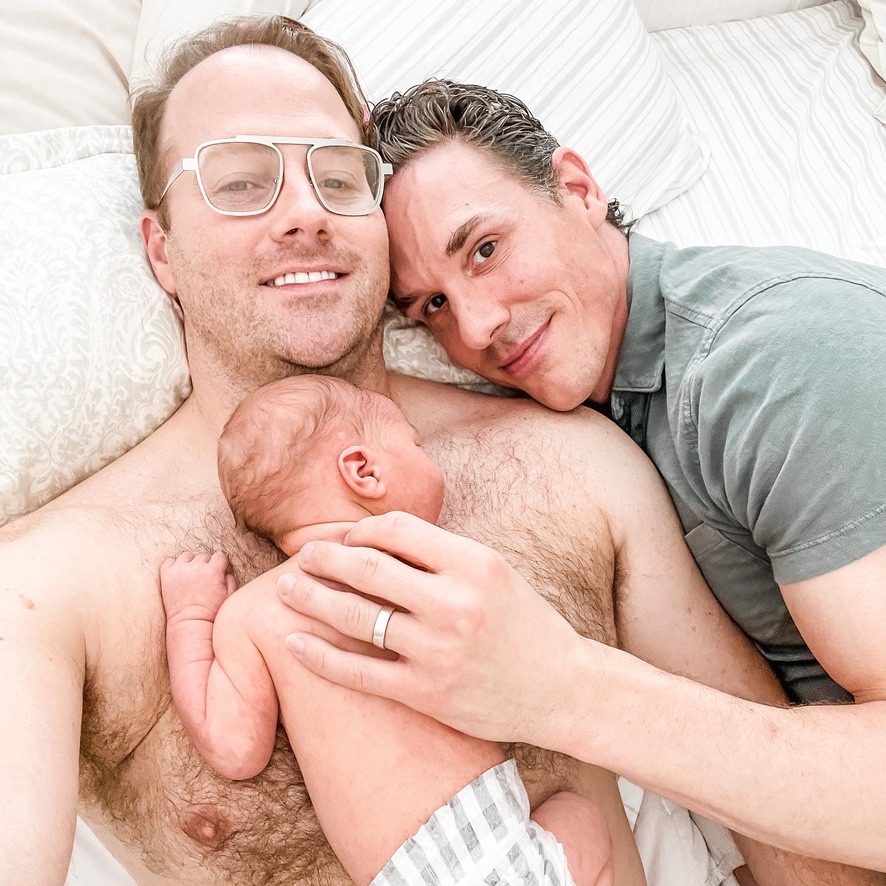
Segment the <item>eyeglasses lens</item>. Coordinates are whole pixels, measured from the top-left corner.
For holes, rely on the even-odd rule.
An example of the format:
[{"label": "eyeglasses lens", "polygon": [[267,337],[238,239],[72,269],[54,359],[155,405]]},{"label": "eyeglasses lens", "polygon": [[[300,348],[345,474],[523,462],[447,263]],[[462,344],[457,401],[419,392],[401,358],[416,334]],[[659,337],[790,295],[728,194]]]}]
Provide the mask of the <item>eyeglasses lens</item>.
[{"label": "eyeglasses lens", "polygon": [[265,209],[273,202],[281,169],[281,157],[274,148],[268,145],[245,142],[231,142],[204,146],[198,153],[197,162],[200,178],[207,200],[216,208],[226,212],[250,212]]},{"label": "eyeglasses lens", "polygon": [[[270,145],[248,142],[227,142],[203,146],[198,154],[197,161],[200,180],[209,204],[222,211],[239,213],[259,212],[270,207],[276,195],[281,174],[281,155]],[[354,146],[319,145],[308,152],[308,168],[317,197],[327,209],[338,214],[359,215],[373,211],[378,200],[382,177],[378,158],[373,152]]]},{"label": "eyeglasses lens", "polygon": [[373,153],[354,146],[327,146],[316,146],[309,154],[309,166],[316,192],[321,202],[331,211],[342,214],[355,215],[371,212],[375,208],[381,178],[378,159]]}]

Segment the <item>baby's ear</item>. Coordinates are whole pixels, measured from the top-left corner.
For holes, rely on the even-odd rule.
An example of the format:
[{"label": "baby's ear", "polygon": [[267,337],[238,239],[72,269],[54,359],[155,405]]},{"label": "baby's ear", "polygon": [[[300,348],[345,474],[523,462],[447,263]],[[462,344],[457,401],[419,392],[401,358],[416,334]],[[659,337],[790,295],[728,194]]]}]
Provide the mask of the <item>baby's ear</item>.
[{"label": "baby's ear", "polygon": [[359,498],[380,499],[385,495],[386,490],[385,485],[380,475],[379,463],[372,449],[364,445],[354,445],[343,450],[338,457],[338,465],[339,471],[345,483]]}]

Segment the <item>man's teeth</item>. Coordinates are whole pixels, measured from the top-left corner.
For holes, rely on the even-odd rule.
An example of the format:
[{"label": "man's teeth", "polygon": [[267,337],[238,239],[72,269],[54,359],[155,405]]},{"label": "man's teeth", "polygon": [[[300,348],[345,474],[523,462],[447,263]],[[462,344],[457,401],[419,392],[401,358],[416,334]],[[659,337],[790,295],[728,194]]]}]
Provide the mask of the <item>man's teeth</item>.
[{"label": "man's teeth", "polygon": [[280,286],[292,284],[304,284],[336,279],[338,275],[333,271],[322,271],[289,273],[277,277],[273,281],[269,281],[268,285],[276,286]]}]

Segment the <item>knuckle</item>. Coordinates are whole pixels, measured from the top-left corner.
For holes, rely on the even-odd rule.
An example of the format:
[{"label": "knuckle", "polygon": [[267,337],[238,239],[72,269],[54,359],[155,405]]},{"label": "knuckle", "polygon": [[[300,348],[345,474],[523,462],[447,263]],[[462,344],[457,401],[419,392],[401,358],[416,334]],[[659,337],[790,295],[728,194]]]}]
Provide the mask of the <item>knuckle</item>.
[{"label": "knuckle", "polygon": [[389,529],[392,534],[402,533],[406,529],[410,520],[410,515],[402,511],[392,511],[385,515],[390,525]]},{"label": "knuckle", "polygon": [[366,693],[372,691],[372,684],[367,674],[360,670],[352,667],[348,671],[350,679],[349,684],[358,691]]},{"label": "knuckle", "polygon": [[371,549],[366,549],[362,554],[358,563],[358,568],[360,579],[369,580],[375,575],[379,568],[380,564],[380,554],[377,550]]},{"label": "knuckle", "polygon": [[365,603],[361,598],[349,594],[346,601],[343,618],[345,630],[353,636],[359,636],[359,632],[365,619],[364,617]]},{"label": "knuckle", "polygon": [[452,602],[451,616],[453,629],[458,637],[464,639],[469,638],[479,633],[485,622],[485,611],[481,601],[472,597],[463,597]]}]

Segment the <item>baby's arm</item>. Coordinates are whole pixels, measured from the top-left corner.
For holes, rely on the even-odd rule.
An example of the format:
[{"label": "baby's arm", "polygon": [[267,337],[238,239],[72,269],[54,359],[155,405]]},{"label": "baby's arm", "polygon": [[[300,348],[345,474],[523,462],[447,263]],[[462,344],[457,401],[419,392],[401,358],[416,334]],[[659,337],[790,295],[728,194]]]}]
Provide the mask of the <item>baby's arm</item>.
[{"label": "baby's arm", "polygon": [[277,696],[264,660],[231,608],[223,605],[236,586],[225,555],[217,552],[211,555],[187,553],[165,561],[160,568],[161,592],[167,620],[166,643],[172,695],[179,715],[198,751],[220,774],[233,779],[249,778],[261,772],[267,764],[273,748],[278,718]]}]

